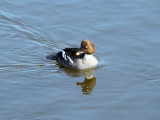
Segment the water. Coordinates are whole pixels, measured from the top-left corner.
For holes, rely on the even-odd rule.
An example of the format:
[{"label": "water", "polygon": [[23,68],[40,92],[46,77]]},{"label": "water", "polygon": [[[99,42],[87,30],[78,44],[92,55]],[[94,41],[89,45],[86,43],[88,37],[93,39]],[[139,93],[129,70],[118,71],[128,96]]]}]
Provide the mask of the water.
[{"label": "water", "polygon": [[[16,1],[0,0],[0,9],[0,119],[3,120],[85,120],[129,120],[159,120],[160,114],[160,86],[160,55],[159,57],[160,49],[160,2],[157,0],[138,0],[132,1],[128,0],[122,1],[116,0],[112,1],[104,0],[87,0],[53,1],[49,0],[45,1],[41,0],[28,1],[22,0]],[[90,40],[96,45],[96,56],[99,60],[99,64],[95,70],[83,71],[77,71],[60,68],[55,61],[51,61],[44,58],[50,53],[55,53],[66,47],[79,47],[81,41],[86,38]],[[93,79],[88,80],[84,77],[87,76],[93,76]]]}]

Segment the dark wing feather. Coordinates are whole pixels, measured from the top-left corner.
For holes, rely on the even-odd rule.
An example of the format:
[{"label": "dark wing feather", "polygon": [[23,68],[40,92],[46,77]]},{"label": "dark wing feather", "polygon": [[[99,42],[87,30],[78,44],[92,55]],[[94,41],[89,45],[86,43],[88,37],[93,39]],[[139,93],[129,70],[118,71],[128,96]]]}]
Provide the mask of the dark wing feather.
[{"label": "dark wing feather", "polygon": [[66,48],[62,50],[65,51],[67,56],[68,56],[74,61],[76,59],[82,59],[84,56],[84,54],[76,55],[76,53],[81,49],[77,48]]},{"label": "dark wing feather", "polygon": [[[66,56],[70,57],[72,60],[73,61],[75,61],[75,59],[82,59],[84,56],[84,54],[81,54],[77,56],[76,53],[81,49],[77,48],[66,48],[62,50],[64,51]],[[62,53],[62,51],[57,54],[58,58],[60,58],[62,60],[63,59],[64,60]],[[67,57],[66,58],[67,60]]]}]

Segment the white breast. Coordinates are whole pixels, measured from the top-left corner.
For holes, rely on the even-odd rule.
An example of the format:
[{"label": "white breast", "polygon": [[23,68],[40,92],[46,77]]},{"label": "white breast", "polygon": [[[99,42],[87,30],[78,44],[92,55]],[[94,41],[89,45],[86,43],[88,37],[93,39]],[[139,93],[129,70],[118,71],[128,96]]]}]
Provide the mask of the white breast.
[{"label": "white breast", "polygon": [[78,70],[79,69],[85,69],[93,67],[95,67],[98,63],[97,59],[92,55],[88,55],[86,54],[83,59],[78,59],[76,62]]}]

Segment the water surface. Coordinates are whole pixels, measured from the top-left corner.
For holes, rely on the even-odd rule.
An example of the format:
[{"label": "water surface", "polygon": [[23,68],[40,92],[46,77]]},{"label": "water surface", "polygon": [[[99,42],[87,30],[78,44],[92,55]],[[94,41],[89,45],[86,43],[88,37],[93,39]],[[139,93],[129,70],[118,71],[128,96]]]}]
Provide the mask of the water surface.
[{"label": "water surface", "polygon": [[[122,1],[116,0],[112,1],[104,0],[77,0],[63,1],[39,0],[30,1],[21,0],[17,1],[1,0],[0,6],[0,119],[5,120],[83,120],[99,120],[159,120],[160,114],[160,94],[160,61],[160,31],[160,2],[157,0],[148,1],[142,0],[129,1],[129,0]],[[77,71],[59,68],[56,61],[51,61],[45,58],[48,54],[57,52],[66,47],[79,47],[81,42],[85,38],[91,40],[96,46],[96,56],[99,60],[99,64],[96,69],[88,71]],[[87,79],[87,76],[92,76],[92,79]]]}]

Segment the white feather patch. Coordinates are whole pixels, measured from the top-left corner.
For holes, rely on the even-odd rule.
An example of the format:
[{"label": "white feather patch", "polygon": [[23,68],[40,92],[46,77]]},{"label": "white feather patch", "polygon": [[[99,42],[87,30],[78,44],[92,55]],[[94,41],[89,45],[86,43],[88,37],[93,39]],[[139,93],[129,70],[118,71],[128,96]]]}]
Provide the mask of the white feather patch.
[{"label": "white feather patch", "polygon": [[68,55],[67,58],[70,62],[71,63],[73,64],[73,61]]},{"label": "white feather patch", "polygon": [[66,61],[66,55],[65,51],[62,51],[62,56]]}]

